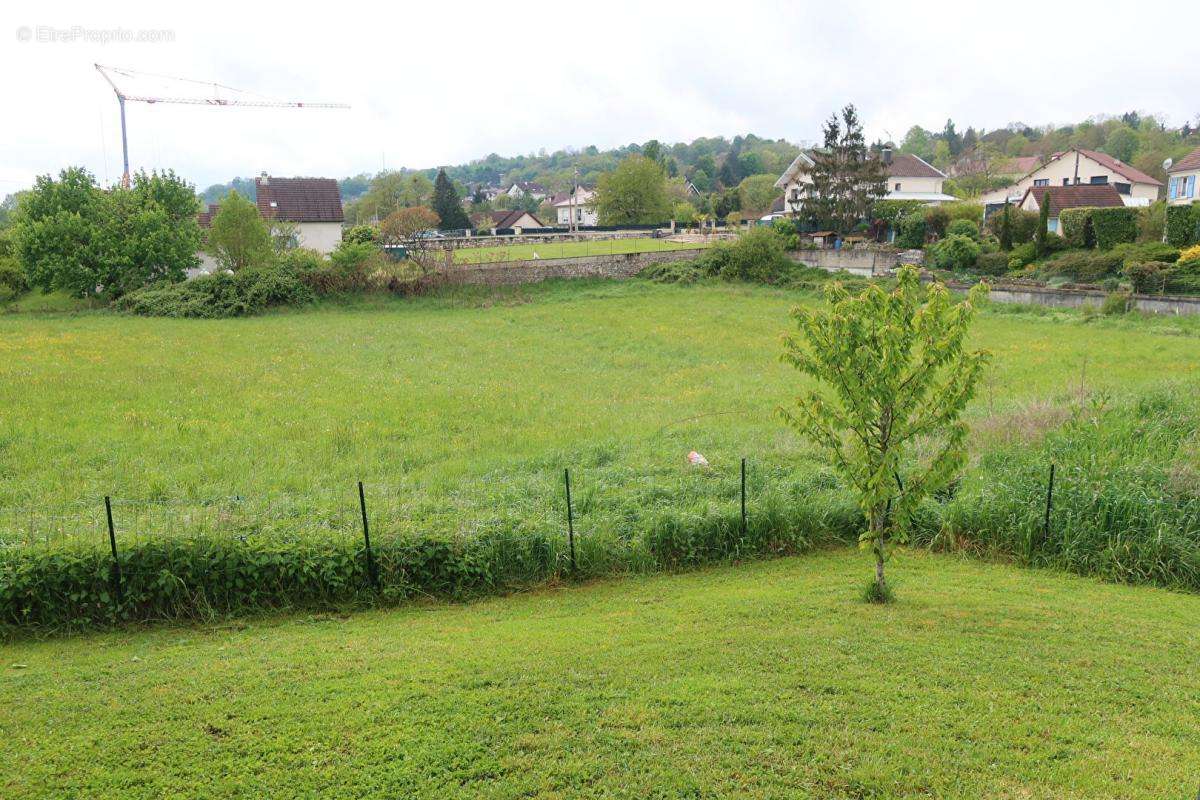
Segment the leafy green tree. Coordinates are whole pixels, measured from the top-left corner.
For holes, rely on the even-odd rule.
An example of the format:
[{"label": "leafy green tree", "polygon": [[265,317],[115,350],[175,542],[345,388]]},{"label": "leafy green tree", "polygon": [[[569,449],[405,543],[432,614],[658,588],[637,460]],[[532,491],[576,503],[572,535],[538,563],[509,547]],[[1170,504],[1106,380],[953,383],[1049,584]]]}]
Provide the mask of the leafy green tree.
[{"label": "leafy green tree", "polygon": [[95,295],[107,278],[104,262],[102,229],[108,212],[106,196],[98,187],[93,176],[84,169],[74,167],[60,171],[57,181],[48,175],[37,177],[33,188],[23,196],[15,215],[14,230],[14,249],[31,283],[46,291],[65,290],[76,296]]},{"label": "leafy green tree", "polygon": [[731,153],[724,159],[718,173],[718,180],[722,187],[727,189],[736,187],[742,178],[741,173],[739,172],[737,160]]},{"label": "leafy green tree", "polygon": [[224,268],[236,272],[245,268],[265,265],[273,262],[274,252],[269,228],[259,214],[257,206],[236,192],[232,192],[225,199],[214,216],[207,236],[206,251]]},{"label": "leafy green tree", "polygon": [[194,187],[171,171],[135,174],[130,189],[115,188],[108,193],[107,213],[101,228],[106,277],[106,293],[115,297],[158,281],[182,281],[187,270],[199,264],[197,253],[202,239],[197,219],[198,207]]},{"label": "leafy green tree", "polygon": [[843,233],[851,231],[859,222],[868,218],[875,203],[886,194],[886,175],[881,161],[869,154],[855,107],[851,104],[842,109],[840,120],[836,113],[826,122],[824,130],[824,146],[813,152],[814,165],[810,172],[812,188],[801,201],[801,215],[813,225]]},{"label": "leafy green tree", "polygon": [[1137,154],[1139,143],[1139,138],[1137,132],[1127,126],[1122,125],[1109,132],[1104,143],[1104,150],[1110,155],[1127,163],[1131,163]]},{"label": "leafy green tree", "polygon": [[462,206],[458,193],[448,178],[444,169],[440,169],[434,183],[432,203],[432,208],[440,220],[440,228],[451,230],[461,230],[470,228],[470,222]]},{"label": "leafy green tree", "polygon": [[954,124],[952,120],[948,119],[941,135],[942,140],[946,142],[948,148],[951,156],[957,156],[962,150],[963,145],[961,136],[957,132]]},{"label": "leafy green tree", "polygon": [[1005,150],[1006,154],[1012,157],[1018,157],[1023,155],[1030,144],[1030,140],[1022,133],[1016,133],[1008,138],[1005,142]]},{"label": "leafy green tree", "polygon": [[938,283],[922,290],[917,269],[904,266],[892,291],[874,283],[854,296],[838,281],[827,287],[824,306],[796,309],[799,334],[787,337],[783,358],[820,386],[803,392],[792,409],[779,409],[786,423],[816,444],[857,497],[866,524],[858,541],[875,556],[875,576],[866,597],[880,603],[892,597],[885,578],[885,563],[894,544],[906,541],[909,521],[923,499],[950,484],[965,462],[967,427],[960,416],[973,395],[988,354],[966,349],[966,338],[976,305],[987,289],[978,285],[964,302],[952,304],[946,287]]},{"label": "leafy green tree", "polygon": [[672,209],[667,191],[666,177],[660,165],[640,155],[631,155],[624,159],[615,170],[599,177],[596,194],[596,203],[601,225],[637,224],[651,224],[665,221],[669,218]]},{"label": "leafy green tree", "polygon": [[1048,224],[1050,205],[1049,193],[1044,193],[1041,198],[1040,203],[1038,225],[1035,232],[1034,243],[1035,241],[1035,253],[1038,258],[1045,256],[1048,252]]},{"label": "leafy green tree", "polygon": [[742,180],[738,187],[740,198],[740,206],[742,210],[755,213],[760,215],[767,212],[775,201],[780,195],[780,190],[775,187],[776,176],[764,174],[750,176]]},{"label": "leafy green tree", "polygon": [[900,147],[901,152],[917,156],[927,161],[932,161],[934,154],[933,136],[920,126],[914,125],[907,132]]}]

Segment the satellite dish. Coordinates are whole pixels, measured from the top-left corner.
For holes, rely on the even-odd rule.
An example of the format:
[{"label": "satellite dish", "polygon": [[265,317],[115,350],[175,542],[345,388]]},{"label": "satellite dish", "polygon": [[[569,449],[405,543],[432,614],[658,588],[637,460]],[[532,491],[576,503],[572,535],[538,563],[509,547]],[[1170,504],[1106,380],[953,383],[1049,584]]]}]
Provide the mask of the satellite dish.
[{"label": "satellite dish", "polygon": [[1162,166],[1164,171],[1168,171],[1173,164],[1173,159],[1168,158],[1163,161]]}]

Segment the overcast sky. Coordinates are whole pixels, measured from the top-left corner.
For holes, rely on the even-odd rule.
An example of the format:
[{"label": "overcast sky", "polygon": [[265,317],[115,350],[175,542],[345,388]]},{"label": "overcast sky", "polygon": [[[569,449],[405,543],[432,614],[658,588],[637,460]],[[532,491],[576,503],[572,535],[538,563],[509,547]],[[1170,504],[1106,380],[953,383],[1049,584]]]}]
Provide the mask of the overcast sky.
[{"label": "overcast sky", "polygon": [[[0,195],[25,187],[38,174],[81,163],[105,183],[120,179],[120,122],[115,97],[92,63],[216,82],[271,98],[349,103],[349,111],[246,109],[130,104],[127,115],[132,168],[172,167],[199,186],[255,174],[340,176],[402,166],[425,167],[464,162],[493,152],[510,155],[594,144],[602,148],[656,138],[668,142],[748,132],[800,142],[819,139],[821,121],[845,102],[857,103],[870,138],[901,137],[912,123],[939,130],[949,116],[960,128],[1073,121],[1137,108],[1180,124],[1200,113],[1200,3],[1192,1],[1120,3],[1111,14],[1100,1],[906,2],[667,2],[513,3],[424,2],[369,4],[299,3],[62,3],[9,0],[0,7],[0,64],[4,76]],[[98,41],[110,30],[157,41]]]}]

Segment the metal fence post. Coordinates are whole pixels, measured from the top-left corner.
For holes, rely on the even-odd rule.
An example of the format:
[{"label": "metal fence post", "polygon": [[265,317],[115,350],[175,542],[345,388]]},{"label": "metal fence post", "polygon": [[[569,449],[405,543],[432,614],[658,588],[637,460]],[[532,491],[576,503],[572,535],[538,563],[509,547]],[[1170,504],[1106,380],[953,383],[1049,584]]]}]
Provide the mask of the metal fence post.
[{"label": "metal fence post", "polygon": [[1046,505],[1043,532],[1043,544],[1049,541],[1051,516],[1055,473],[1055,466],[1052,462],[1050,467],[1046,498]]},{"label": "metal fence post", "polygon": [[571,569],[573,573],[576,571],[576,558],[573,525],[573,514],[571,497],[569,469],[564,468],[564,478],[566,497],[568,532],[570,559]]},{"label": "metal fence post", "polygon": [[106,495],[104,499],[112,560],[110,571],[110,579],[118,606],[123,605],[123,590],[121,570],[119,565],[110,497]]},{"label": "metal fence post", "polygon": [[365,547],[365,554],[368,576],[375,590],[379,588],[379,580],[376,566],[373,557],[369,536],[369,526],[365,500],[365,495],[362,481],[358,481],[358,489]]}]

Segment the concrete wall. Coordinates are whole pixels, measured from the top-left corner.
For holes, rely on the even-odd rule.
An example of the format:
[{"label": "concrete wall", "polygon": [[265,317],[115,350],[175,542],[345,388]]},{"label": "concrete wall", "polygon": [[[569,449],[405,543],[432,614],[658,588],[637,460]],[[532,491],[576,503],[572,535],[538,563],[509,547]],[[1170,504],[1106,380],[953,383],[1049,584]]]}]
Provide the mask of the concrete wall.
[{"label": "concrete wall", "polygon": [[632,277],[650,264],[694,259],[704,248],[678,250],[513,262],[493,262],[470,265],[455,265],[440,272],[430,280],[431,284],[484,285],[508,285],[532,283],[561,278],[589,278],[593,277],[622,279]]},{"label": "concrete wall", "polygon": [[[996,302],[1071,308],[1081,308],[1089,305],[1098,309],[1104,302],[1107,293],[1100,290],[1076,289],[1058,289],[1038,287],[1010,286],[997,286],[990,290],[989,299]],[[1200,314],[1200,297],[1176,297],[1149,295],[1132,295],[1134,310],[1148,313],[1184,315]],[[965,290],[967,286],[955,286]]]},{"label": "concrete wall", "polygon": [[831,249],[801,250],[790,254],[793,259],[808,266],[817,267],[831,271],[843,270],[855,275],[870,277],[893,269],[901,263],[901,256],[900,252],[865,249],[844,249],[838,250]]}]

